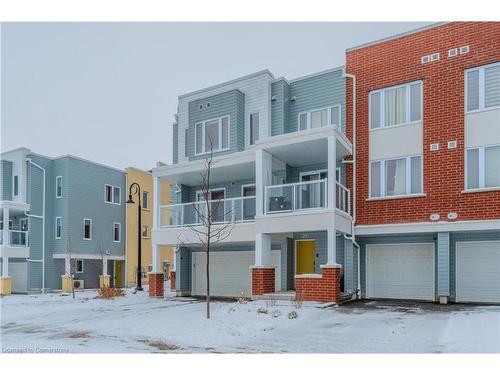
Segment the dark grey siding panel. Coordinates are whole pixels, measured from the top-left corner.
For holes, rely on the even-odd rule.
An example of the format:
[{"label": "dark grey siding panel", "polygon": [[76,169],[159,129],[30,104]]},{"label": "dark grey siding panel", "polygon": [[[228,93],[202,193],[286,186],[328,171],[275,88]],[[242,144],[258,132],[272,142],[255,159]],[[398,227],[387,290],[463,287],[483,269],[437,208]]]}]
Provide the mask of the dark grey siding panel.
[{"label": "dark grey siding panel", "polygon": [[[216,156],[244,150],[244,128],[245,124],[244,113],[244,94],[238,90],[232,90],[227,92],[202,99],[195,100],[189,103],[188,151],[189,160],[193,160],[206,158],[206,155],[195,155],[195,123],[225,116],[230,116],[230,137],[229,141],[230,151],[215,152]],[[210,103],[209,107],[206,106]]]},{"label": "dark grey siding panel", "polygon": [[356,283],[357,283],[356,279],[357,275],[355,273],[355,269],[356,265],[355,258],[354,247],[351,240],[345,239],[341,237],[344,242],[344,273],[343,271],[344,277],[344,292],[348,292],[356,290]]},{"label": "dark grey siding panel", "polygon": [[178,163],[179,153],[179,135],[178,130],[179,128],[177,123],[174,123],[173,126],[173,145],[172,149],[173,155],[173,164],[177,164]]},{"label": "dark grey siding panel", "polygon": [[288,103],[288,84],[284,79],[272,83],[271,89],[271,95],[275,98],[271,103],[271,134],[272,136],[284,134],[285,132],[285,124],[287,115]]},{"label": "dark grey siding panel", "polygon": [[287,273],[286,271],[287,276],[286,285],[288,290],[294,289],[295,283],[295,258],[294,243],[293,238],[287,238]]},{"label": "dark grey siding panel", "polygon": [[12,162],[7,160],[1,160],[0,166],[1,184],[2,185],[0,190],[1,196],[1,200],[12,200],[12,185],[13,181],[12,176]]},{"label": "dark grey siding panel", "polygon": [[191,258],[191,250],[185,247],[181,247],[176,255],[177,257],[176,283],[176,289],[183,294],[191,294],[191,267],[192,263]]},{"label": "dark grey siding panel", "polygon": [[437,238],[437,269],[438,279],[437,287],[438,295],[443,296],[449,296],[450,292],[450,282],[449,265],[450,263],[449,258],[450,250],[450,236],[449,232],[444,232],[442,233],[438,233]]}]

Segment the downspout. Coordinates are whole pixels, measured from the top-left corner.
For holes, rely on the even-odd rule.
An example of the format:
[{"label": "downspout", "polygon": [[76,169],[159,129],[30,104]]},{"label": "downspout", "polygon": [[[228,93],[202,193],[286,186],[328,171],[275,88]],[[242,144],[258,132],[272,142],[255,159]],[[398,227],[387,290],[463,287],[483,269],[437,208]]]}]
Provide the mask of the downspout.
[{"label": "downspout", "polygon": [[42,260],[27,260],[33,262],[42,262],[42,293],[45,293],[45,224],[46,202],[46,170],[39,165],[33,162],[30,158],[25,158],[29,163],[35,167],[41,170],[43,175],[43,183],[42,206],[42,215],[40,216],[36,215],[26,214],[26,216],[36,218],[42,218]]},{"label": "downspout", "polygon": [[[353,87],[352,92],[352,124],[353,128],[352,139],[352,153],[353,157],[352,162],[353,167],[352,182],[352,211],[351,232],[351,236],[350,238],[354,246],[358,247],[357,258],[357,298],[361,300],[361,290],[360,267],[360,248],[355,239],[356,208],[356,133],[356,77],[354,74],[350,74],[346,72],[344,67],[343,78],[351,78]],[[345,236],[347,238],[349,237]]]}]

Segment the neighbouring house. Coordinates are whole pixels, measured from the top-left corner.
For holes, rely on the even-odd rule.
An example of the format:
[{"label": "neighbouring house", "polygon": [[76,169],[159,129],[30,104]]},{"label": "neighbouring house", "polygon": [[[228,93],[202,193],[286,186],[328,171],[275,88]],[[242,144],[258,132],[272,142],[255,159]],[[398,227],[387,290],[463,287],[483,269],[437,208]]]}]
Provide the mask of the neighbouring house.
[{"label": "neighbouring house", "polygon": [[500,22],[453,22],[435,25],[350,49],[346,53],[346,72],[355,76],[356,80],[349,79],[347,83],[347,132],[352,140],[353,121],[352,112],[355,103],[356,203],[355,235],[361,249],[361,294],[367,298],[385,298],[466,302],[500,303]]},{"label": "neighbouring house", "polygon": [[[267,69],[224,83],[180,96],[173,131],[173,165],[163,165],[153,169],[155,195],[162,194],[162,180],[172,182],[172,205],[154,205],[153,256],[153,279],[156,271],[161,273],[160,246],[176,246],[176,295],[202,296],[206,293],[205,254],[201,249],[198,235],[190,228],[200,223],[194,205],[201,207],[200,176],[212,141],[215,164],[212,169],[210,199],[216,202],[221,201],[214,215],[219,216],[218,223],[234,223],[230,236],[214,246],[211,253],[211,295],[219,297],[257,296],[280,292],[299,293],[307,300],[339,301],[341,292],[349,296],[357,291],[357,255],[351,239],[352,227],[350,190],[346,187],[345,160],[352,154],[352,145],[345,133],[345,81],[343,67],[295,79],[276,78]],[[151,296],[163,295],[163,290],[149,287]]]},{"label": "neighbouring house", "polygon": [[68,274],[73,274],[76,288],[96,288],[104,282],[119,286],[124,283],[125,239],[125,175],[124,171],[69,155],[53,158],[34,153],[25,147],[1,154],[1,224],[2,294],[37,292],[71,288]]},{"label": "neighbouring house", "polygon": [[[137,183],[140,187],[140,201],[142,209],[141,216],[141,273],[143,277],[141,280],[142,284],[148,284],[148,279],[147,275],[152,269],[152,256],[151,252],[152,246],[151,242],[153,225],[153,212],[154,202],[159,199],[159,205],[166,205],[170,203],[170,187],[168,182],[164,182],[162,186],[162,194],[159,198],[154,195],[152,175],[150,171],[145,171],[132,167],[126,168],[126,190],[125,195],[128,196],[131,184]],[[125,278],[127,287],[132,287],[137,285],[138,249],[138,206],[139,198],[137,195],[133,195],[134,204],[127,204],[126,213],[126,271]],[[169,278],[174,266],[173,251],[172,247],[161,246],[160,251],[160,256],[161,270],[165,280]]]}]

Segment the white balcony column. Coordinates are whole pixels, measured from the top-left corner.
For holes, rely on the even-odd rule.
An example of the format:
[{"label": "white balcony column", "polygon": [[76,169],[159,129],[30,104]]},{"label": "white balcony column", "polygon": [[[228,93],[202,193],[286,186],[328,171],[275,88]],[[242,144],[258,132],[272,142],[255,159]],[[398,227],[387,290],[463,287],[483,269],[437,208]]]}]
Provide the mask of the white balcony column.
[{"label": "white balcony column", "polygon": [[160,215],[161,195],[161,185],[159,181],[159,177],[153,176],[153,229],[158,229],[160,225]]},{"label": "white balcony column", "polygon": [[9,261],[9,257],[5,256],[3,256],[2,259],[2,277],[8,277],[9,275],[8,269]]},{"label": "white balcony column", "polygon": [[339,265],[336,260],[336,230],[334,229],[328,229],[327,232],[327,266],[339,266]]},{"label": "white balcony column", "polygon": [[272,182],[272,155],[267,152],[263,150],[257,150],[256,153],[255,165],[256,169],[256,176],[255,180],[256,184],[256,216],[260,216],[264,214],[265,194],[265,186],[269,186]]},{"label": "white balcony column", "polygon": [[160,245],[156,244],[152,244],[152,272],[154,273],[158,273],[162,272],[160,258]]},{"label": "white balcony column", "polygon": [[107,257],[103,257],[102,262],[102,275],[108,275],[108,259]]},{"label": "white balcony column", "polygon": [[179,246],[176,246],[174,249],[173,258],[172,271],[176,271],[177,265],[177,254],[179,251]]},{"label": "white balcony column", "polygon": [[2,233],[3,237],[3,245],[6,246],[10,245],[9,226],[9,218],[10,214],[9,210],[11,210],[7,207],[3,207],[3,229]]},{"label": "white balcony column", "polygon": [[271,266],[271,234],[258,233],[256,234],[255,247],[255,266],[260,267]]},{"label": "white balcony column", "polygon": [[336,205],[336,136],[331,136],[327,138],[328,146],[328,164],[327,200],[327,207],[330,209],[335,209]]}]

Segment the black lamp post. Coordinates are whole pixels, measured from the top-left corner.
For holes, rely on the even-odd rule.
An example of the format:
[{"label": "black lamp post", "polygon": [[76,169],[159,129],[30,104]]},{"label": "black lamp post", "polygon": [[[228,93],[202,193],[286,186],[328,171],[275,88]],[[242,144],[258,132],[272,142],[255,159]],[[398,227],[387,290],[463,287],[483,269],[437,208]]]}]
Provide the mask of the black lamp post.
[{"label": "black lamp post", "polygon": [[141,190],[139,185],[135,182],[130,185],[129,192],[129,198],[127,202],[129,204],[135,203],[132,198],[132,195],[137,194],[138,198],[138,255],[137,276],[137,280],[136,291],[143,291],[142,284],[141,286],[142,276],[141,251],[141,245],[142,241],[141,234],[142,229],[141,218],[142,214],[141,201]]}]

